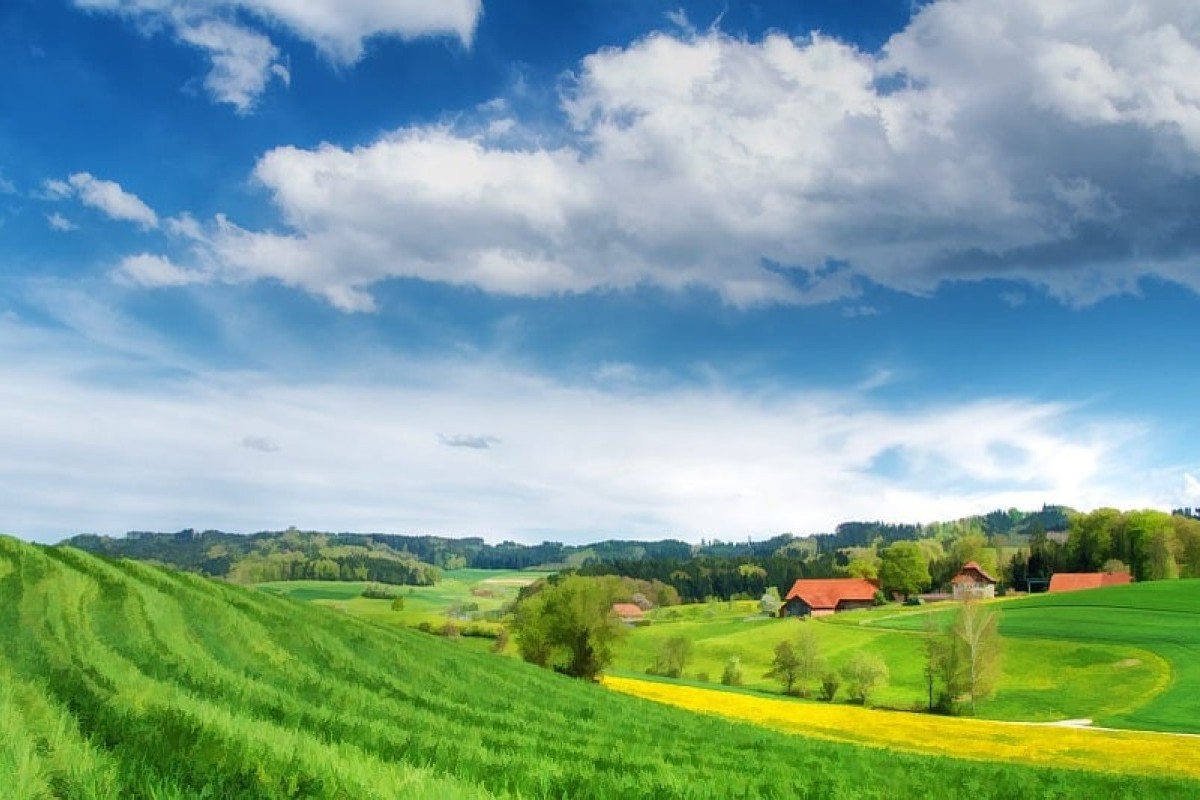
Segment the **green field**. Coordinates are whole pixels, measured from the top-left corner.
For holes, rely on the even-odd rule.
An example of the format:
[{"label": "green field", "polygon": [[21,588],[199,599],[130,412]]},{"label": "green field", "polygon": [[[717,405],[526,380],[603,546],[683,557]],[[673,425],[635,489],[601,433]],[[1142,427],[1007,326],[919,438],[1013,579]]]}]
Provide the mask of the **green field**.
[{"label": "green field", "polygon": [[[755,614],[757,603],[717,604],[660,610],[651,626],[632,630],[613,667],[621,674],[634,676],[646,670],[664,640],[681,635],[693,641],[693,656],[684,677],[719,681],[727,658],[737,656],[741,661],[746,688],[778,693],[780,685],[766,676],[776,643],[794,637],[803,625],[815,630],[823,658],[835,670],[856,650],[865,649],[882,656],[890,668],[890,682],[872,701],[876,705],[900,709],[924,708],[928,696],[923,674],[923,637],[912,634],[922,630],[925,613],[942,614],[935,606],[914,611],[900,611],[895,607],[811,620],[764,618]],[[1047,721],[1085,717],[1102,719],[1108,724],[1117,724],[1131,710],[1151,702],[1169,676],[1169,664],[1136,639],[1062,640],[1052,619],[1034,638],[1010,637],[1005,644],[1003,672],[994,696],[979,703],[978,716],[1004,720]],[[897,630],[885,629],[894,618]],[[1200,689],[1200,679],[1190,684]]]},{"label": "green field", "polygon": [[[1014,648],[1023,647],[1028,657],[1008,665],[1009,672],[1027,676],[1032,683],[1055,671],[1049,654],[1053,648],[1068,652],[1075,648],[1072,658],[1085,665],[1096,647],[1134,647],[1146,655],[1138,657],[1144,664],[1156,659],[1167,667],[1153,696],[1143,703],[1121,703],[1114,709],[1110,701],[1136,695],[1128,676],[1141,665],[1111,673],[1109,683],[1091,688],[1097,703],[1092,712],[1078,714],[1106,726],[1200,733],[1200,579],[1152,582],[1085,591],[1027,597],[997,604],[1002,611],[1000,630]],[[871,623],[872,627],[916,631],[924,624],[918,615],[880,617]],[[933,608],[929,612],[939,615],[947,613]],[[1067,691],[1083,692],[1069,686]]]},{"label": "green field", "polygon": [[218,798],[691,797],[954,797],[1191,797],[1200,792],[1198,783],[923,757],[811,740],[645,702],[403,628],[380,625],[314,605],[132,562],[109,562],[67,548],[43,548],[0,537],[0,783],[6,798]]},{"label": "green field", "polygon": [[[451,617],[461,624],[473,622],[485,625],[490,612],[496,612],[515,600],[520,588],[550,573],[534,571],[461,569],[444,572],[441,580],[434,586],[388,586],[405,600],[403,611],[392,611],[390,600],[362,598],[362,591],[369,584],[362,582],[294,581],[257,584],[257,588],[264,591],[326,606],[360,617],[383,623],[415,627],[425,622],[438,629]],[[457,614],[453,613],[459,608],[469,609]]]}]

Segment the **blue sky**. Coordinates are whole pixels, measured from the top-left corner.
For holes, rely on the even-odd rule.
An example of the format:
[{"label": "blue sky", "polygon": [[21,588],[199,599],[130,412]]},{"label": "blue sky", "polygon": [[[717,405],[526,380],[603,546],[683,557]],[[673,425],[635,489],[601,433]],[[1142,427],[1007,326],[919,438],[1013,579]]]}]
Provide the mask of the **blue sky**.
[{"label": "blue sky", "polygon": [[1002,508],[1200,505],[1197,347],[1200,265],[1200,9],[1182,0],[1056,4],[1026,0],[717,3],[350,0],[12,0],[0,15],[0,529],[43,542],[80,532],[178,528],[375,530],[572,541],[611,537],[737,538],[826,531],[844,519],[931,521]]}]

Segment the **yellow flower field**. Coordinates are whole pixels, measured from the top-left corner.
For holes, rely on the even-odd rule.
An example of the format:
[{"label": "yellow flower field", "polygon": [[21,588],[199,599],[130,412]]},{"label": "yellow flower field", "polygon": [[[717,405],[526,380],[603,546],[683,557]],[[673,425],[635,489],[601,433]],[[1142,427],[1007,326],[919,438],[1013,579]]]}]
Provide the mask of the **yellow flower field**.
[{"label": "yellow flower field", "polygon": [[694,711],[746,721],[788,733],[897,750],[979,760],[996,760],[1107,772],[1200,778],[1200,736],[1127,731],[1093,730],[1051,725],[991,721],[869,709],[844,705],[802,702],[619,677],[605,677],[604,685],[615,691]]}]

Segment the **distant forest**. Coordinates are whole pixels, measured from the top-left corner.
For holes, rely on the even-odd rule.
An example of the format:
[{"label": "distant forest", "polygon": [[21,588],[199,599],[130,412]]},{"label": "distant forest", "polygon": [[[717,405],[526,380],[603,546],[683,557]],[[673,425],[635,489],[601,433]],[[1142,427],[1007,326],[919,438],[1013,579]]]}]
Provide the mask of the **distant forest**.
[{"label": "distant forest", "polygon": [[876,579],[889,547],[898,542],[915,543],[929,571],[924,589],[947,590],[950,579],[966,561],[975,561],[1001,581],[1001,588],[1038,591],[1059,571],[1129,571],[1136,580],[1200,576],[1200,516],[1195,509],[1178,509],[1174,512],[1098,510],[1084,515],[1064,506],[1047,505],[1038,511],[1001,510],[953,521],[924,524],[845,522],[832,533],[799,537],[787,532],[761,541],[730,542],[704,539],[698,545],[672,539],[653,541],[608,540],[581,546],[552,542],[530,545],[507,541],[491,545],[483,539],[373,533],[327,533],[293,530],[245,535],[189,529],[173,533],[130,532],[123,539],[81,534],[62,543],[102,555],[152,561],[240,583],[289,580],[359,580],[395,584],[432,585],[443,571],[463,568],[569,570],[588,575],[616,575],[672,585],[684,602],[759,597],[772,587],[784,594],[797,578],[852,576]]},{"label": "distant forest", "polygon": [[292,529],[246,535],[188,529],[170,533],[133,531],[120,538],[83,534],[61,543],[101,555],[151,561],[240,583],[286,580],[364,580],[395,584],[428,585],[436,582],[440,571],[460,568],[578,570],[596,574],[613,573],[648,579],[658,578],[675,585],[685,599],[760,594],[767,584],[786,588],[798,577],[836,575],[848,565],[847,550],[907,540],[977,531],[996,541],[1020,540],[1034,530],[1058,531],[1067,529],[1070,509],[1048,505],[1038,512],[1000,511],[955,522],[914,525],[847,521],[830,533],[798,537],[787,532],[761,541],[730,542],[704,539],[699,545],[673,539],[654,541],[608,540],[580,546],[553,542],[529,545],[506,541],[493,545],[478,537],[457,538],[376,533],[327,533]]}]

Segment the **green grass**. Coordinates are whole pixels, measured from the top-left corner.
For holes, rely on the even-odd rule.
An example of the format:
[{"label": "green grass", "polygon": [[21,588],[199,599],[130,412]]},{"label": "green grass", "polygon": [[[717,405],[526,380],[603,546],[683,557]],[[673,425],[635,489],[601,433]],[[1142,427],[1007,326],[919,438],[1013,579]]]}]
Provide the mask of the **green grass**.
[{"label": "green grass", "polygon": [[[778,693],[779,684],[767,676],[776,643],[794,638],[803,625],[816,632],[822,656],[829,668],[837,670],[855,651],[866,649],[882,657],[891,671],[888,685],[873,698],[873,704],[900,709],[924,708],[928,698],[923,672],[924,656],[922,630],[926,613],[941,614],[935,606],[913,610],[893,606],[807,621],[754,617],[753,604],[713,605],[660,610],[651,626],[634,629],[619,651],[614,668],[625,675],[640,675],[653,663],[657,650],[667,638],[682,636],[693,641],[693,657],[685,672],[692,681],[705,673],[710,681],[719,681],[728,657],[739,656],[747,689]],[[1084,717],[1105,719],[1106,723],[1140,727],[1121,715],[1152,700],[1168,676],[1168,664],[1136,640],[1057,641],[1053,624],[1036,638],[1010,637],[1006,643],[1002,674],[994,696],[979,703],[978,715],[988,719],[1046,721]],[[1191,685],[1200,689],[1199,675]]]},{"label": "green grass", "polygon": [[[1051,655],[1060,663],[1066,656],[1080,671],[1089,669],[1096,648],[1130,647],[1138,650],[1109,671],[1107,684],[1087,690],[1096,696],[1098,711],[1080,714],[1106,726],[1200,733],[1200,580],[1153,582],[1068,593],[1037,595],[996,604],[1002,614],[1000,630],[1013,646],[1028,645],[1021,660],[1010,656],[1008,671],[1024,677],[1030,683],[1045,680],[1059,669]],[[1132,688],[1131,674],[1148,663],[1161,664],[1156,691],[1146,696]],[[873,626],[916,631],[924,624],[917,614],[873,620]],[[950,612],[932,607],[927,611],[940,619]],[[1063,691],[1083,695],[1083,688],[1067,685]],[[1129,660],[1138,660],[1143,663],[1127,667]]]},{"label": "green grass", "polygon": [[1063,797],[1184,798],[1200,793],[1198,783],[920,757],[789,736],[637,700],[506,659],[472,652],[442,639],[333,612],[327,608],[132,562],[109,562],[69,549],[46,549],[0,537],[0,786],[7,798],[426,798],[484,797],[681,798]]},{"label": "green grass", "polygon": [[514,601],[521,586],[528,584],[550,573],[532,571],[462,569],[445,572],[437,585],[420,587],[396,586],[391,588],[404,599],[404,610],[392,611],[390,600],[362,598],[362,591],[368,584],[364,582],[291,581],[257,584],[256,588],[274,594],[328,606],[355,616],[381,623],[413,627],[426,623],[437,628],[446,622],[453,606],[470,603],[478,606],[478,610],[458,617],[458,622],[482,621],[488,612],[498,611],[506,604]]}]

